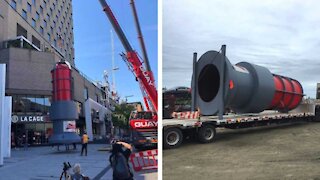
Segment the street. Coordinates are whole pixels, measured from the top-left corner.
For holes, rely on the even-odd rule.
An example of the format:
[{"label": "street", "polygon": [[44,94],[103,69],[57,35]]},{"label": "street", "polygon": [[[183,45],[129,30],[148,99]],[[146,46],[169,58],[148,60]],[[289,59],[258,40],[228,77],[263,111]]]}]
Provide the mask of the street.
[{"label": "street", "polygon": [[319,169],[320,161],[320,123],[299,123],[291,125],[283,125],[233,130],[229,129],[221,129],[217,131],[217,136],[215,142],[208,144],[200,144],[193,140],[186,142],[178,149],[164,150],[163,155],[163,179],[167,180],[172,179],[198,179],[272,179],[320,179],[320,173]]},{"label": "street", "polygon": [[[42,147],[30,147],[25,152],[22,148],[12,150],[11,158],[6,158],[4,164],[0,169],[1,179],[12,180],[24,179],[37,180],[48,180],[59,179],[62,172],[63,162],[70,162],[71,166],[76,163],[80,163],[83,174],[87,176],[91,179],[98,180],[98,179],[105,180],[112,180],[112,169],[109,163],[109,157],[110,153],[107,151],[99,151],[97,150],[106,147],[106,145],[100,144],[88,144],[88,156],[80,156],[80,145],[77,146],[77,150],[64,151],[65,147],[60,146],[60,152],[50,146]],[[134,173],[134,178],[138,180],[149,180],[157,179],[157,171],[143,171],[140,173]],[[72,168],[68,171],[72,172]]]}]

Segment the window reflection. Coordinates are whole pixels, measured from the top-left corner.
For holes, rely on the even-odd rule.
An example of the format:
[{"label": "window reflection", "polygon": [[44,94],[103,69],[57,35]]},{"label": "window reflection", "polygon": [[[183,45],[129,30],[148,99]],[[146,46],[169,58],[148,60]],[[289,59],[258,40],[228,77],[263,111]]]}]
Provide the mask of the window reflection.
[{"label": "window reflection", "polygon": [[47,115],[49,112],[49,108],[51,104],[51,100],[50,97],[46,96],[23,95],[13,95],[13,105],[12,103],[13,112],[18,115],[35,115],[33,114],[40,115]]}]

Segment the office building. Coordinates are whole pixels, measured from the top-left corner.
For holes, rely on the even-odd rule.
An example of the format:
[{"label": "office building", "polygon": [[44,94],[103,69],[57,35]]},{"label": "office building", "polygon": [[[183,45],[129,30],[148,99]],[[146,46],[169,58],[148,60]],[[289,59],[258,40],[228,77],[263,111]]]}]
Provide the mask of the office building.
[{"label": "office building", "polygon": [[[78,107],[79,119],[77,122],[77,130],[81,134],[88,126],[87,122],[93,123],[89,127],[92,127],[93,138],[100,138],[105,136],[107,127],[105,121],[111,121],[111,112],[106,101],[107,92],[97,84],[90,80],[75,67],[72,9],[72,0],[0,0],[0,63],[4,63],[7,65],[6,76],[6,96],[13,96],[13,104],[12,133],[13,141],[19,144],[19,140],[23,133],[28,133],[29,144],[40,144],[47,143],[48,136],[53,133],[52,123],[49,117],[49,111],[52,93],[51,74],[50,72],[58,61],[66,61],[70,63],[72,67],[72,96]],[[97,118],[95,115],[99,109],[90,109],[90,114],[86,113],[85,106],[85,101],[91,101],[87,104],[99,104],[102,112]],[[91,120],[85,120],[86,115]]]}]

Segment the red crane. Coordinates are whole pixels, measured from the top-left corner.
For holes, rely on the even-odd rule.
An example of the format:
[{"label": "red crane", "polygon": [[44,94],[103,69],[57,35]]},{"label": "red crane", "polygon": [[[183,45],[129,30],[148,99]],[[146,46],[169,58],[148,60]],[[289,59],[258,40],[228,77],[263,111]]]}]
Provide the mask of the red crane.
[{"label": "red crane", "polygon": [[[141,31],[138,20],[137,15],[133,1],[131,0],[131,3],[134,10],[134,16],[136,20],[136,23],[139,35],[140,42],[144,58],[144,64],[140,59],[136,51],[132,47],[127,39],[113,13],[109,6],[105,0],[99,0],[102,6],[104,11],[109,19],[114,29],[123,45],[126,52],[122,57],[124,57],[128,65],[131,69],[140,85],[143,91],[145,92],[146,96],[144,96],[150,104],[145,100],[146,105],[147,109],[151,103],[151,107],[150,109],[156,112],[158,110],[157,101],[157,90],[155,86],[153,72],[151,71],[145,48]],[[146,68],[142,65],[145,64]]]},{"label": "red crane", "polygon": [[121,55],[136,78],[139,84],[144,100],[144,102],[148,111],[146,112],[139,112],[131,115],[130,121],[130,125],[132,132],[133,142],[136,148],[143,146],[153,146],[157,144],[157,116],[156,116],[158,108],[157,90],[155,84],[154,76],[151,70],[142,34],[134,2],[133,0],[130,2],[133,12],[134,18],[143,55],[143,62],[140,58],[137,53],[132,47],[129,42],[115,17],[111,9],[105,0],[99,0],[102,7],[115,31],[123,45],[126,52],[121,54]]}]

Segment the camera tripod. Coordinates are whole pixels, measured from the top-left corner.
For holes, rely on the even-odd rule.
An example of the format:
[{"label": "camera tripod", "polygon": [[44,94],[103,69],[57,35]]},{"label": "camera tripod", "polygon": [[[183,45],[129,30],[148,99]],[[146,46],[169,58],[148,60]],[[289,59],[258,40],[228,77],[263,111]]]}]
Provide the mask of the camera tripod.
[{"label": "camera tripod", "polygon": [[64,175],[64,179],[67,180],[67,179],[69,176],[67,170],[63,170],[60,176],[60,180],[62,180],[62,179]]}]

